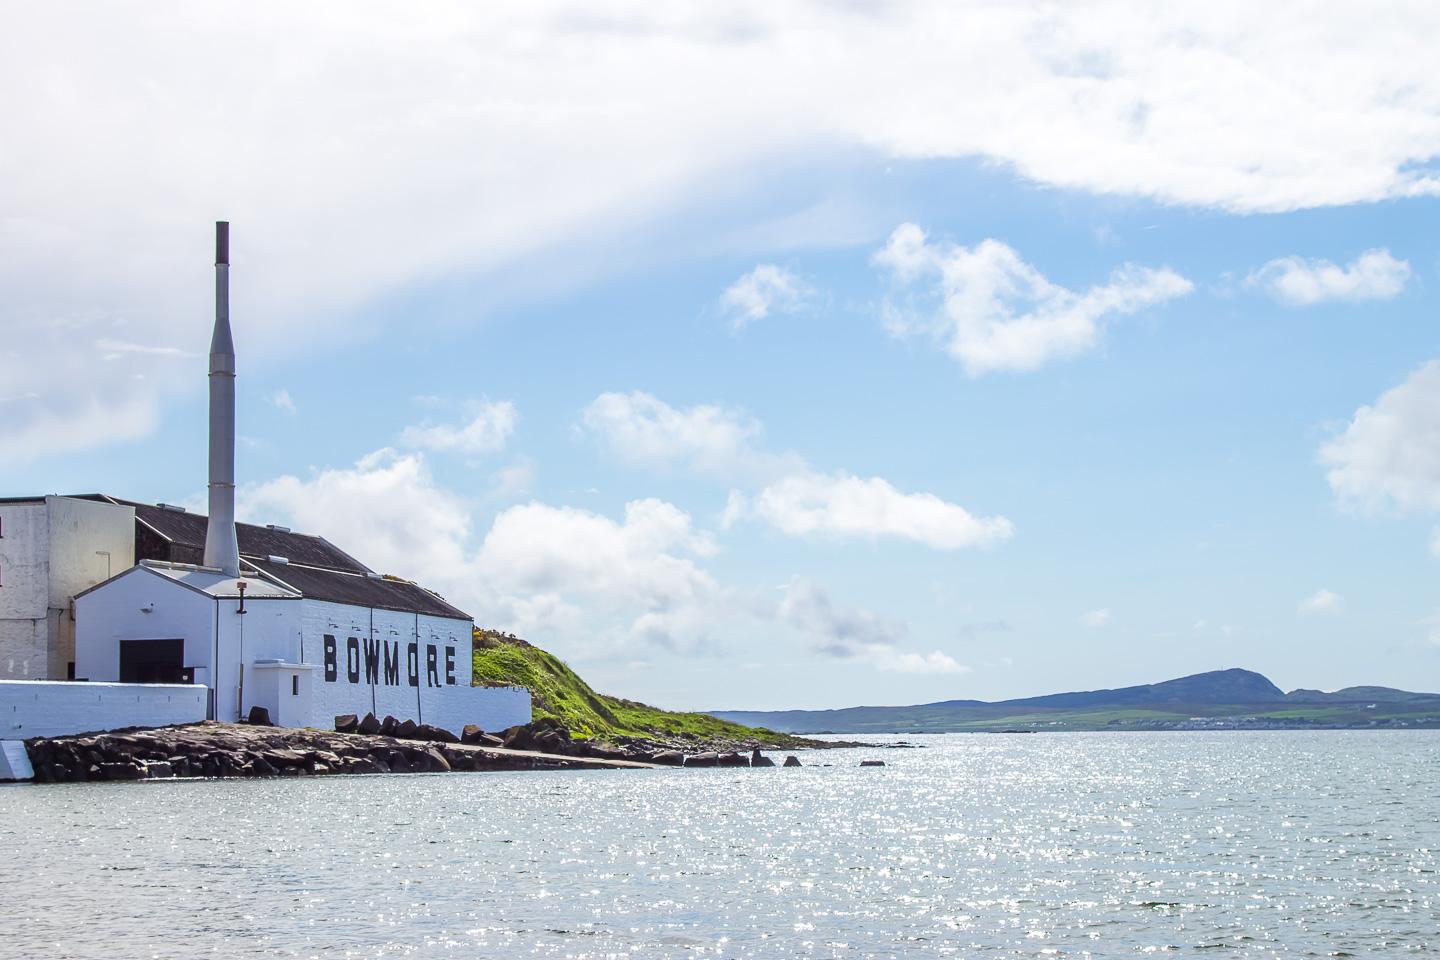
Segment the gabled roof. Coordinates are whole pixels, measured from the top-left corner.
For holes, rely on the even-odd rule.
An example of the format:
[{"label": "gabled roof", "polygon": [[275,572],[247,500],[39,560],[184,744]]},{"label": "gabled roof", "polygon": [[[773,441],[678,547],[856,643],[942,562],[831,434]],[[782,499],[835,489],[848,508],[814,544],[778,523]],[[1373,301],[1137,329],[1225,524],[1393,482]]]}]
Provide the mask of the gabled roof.
[{"label": "gabled roof", "polygon": [[294,563],[279,564],[254,558],[242,557],[242,566],[294,590],[308,598],[347,604],[458,619],[471,620],[470,616],[418,584],[368,573],[331,570]]},{"label": "gabled roof", "polygon": [[[283,557],[294,562],[332,569],[363,573],[368,572],[369,568],[322,537],[296,533],[279,528],[236,523],[240,554],[245,557],[267,558],[273,556]],[[109,498],[118,503],[134,507],[138,521],[145,524],[167,541],[203,551],[208,520],[204,515],[159,506]]]}]

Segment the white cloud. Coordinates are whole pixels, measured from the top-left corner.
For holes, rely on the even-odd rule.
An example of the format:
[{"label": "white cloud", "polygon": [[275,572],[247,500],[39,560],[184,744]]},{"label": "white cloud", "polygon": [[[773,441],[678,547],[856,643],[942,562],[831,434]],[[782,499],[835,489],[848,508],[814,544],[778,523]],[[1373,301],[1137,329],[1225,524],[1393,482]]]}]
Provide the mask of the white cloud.
[{"label": "white cloud", "polygon": [[784,469],[789,460],[762,454],[755,445],[762,432],[761,423],[742,411],[716,404],[701,404],[680,410],[649,394],[636,391],[626,394],[612,392],[600,394],[582,413],[582,423],[614,454],[627,462],[648,466],[669,466],[679,462],[700,473],[723,476],[748,475]]},{"label": "white cloud", "polygon": [[1327,589],[1321,589],[1300,602],[1297,608],[1297,613],[1301,615],[1321,615],[1339,613],[1343,608],[1343,597]]},{"label": "white cloud", "polygon": [[514,431],[519,415],[511,401],[481,401],[473,405],[473,414],[468,421],[458,425],[439,425],[427,424],[406,426],[402,434],[401,441],[404,446],[435,451],[457,451],[469,453],[492,453],[502,449]]},{"label": "white cloud", "polygon": [[794,313],[799,311],[814,292],[804,280],[788,269],[772,264],[760,264],[737,280],[723,292],[720,298],[721,307],[735,330],[743,329],[748,323],[765,318],[772,313]]},{"label": "white cloud", "polygon": [[929,493],[902,493],[881,477],[859,478],[840,471],[829,475],[808,471],[791,475],[764,487],[752,499],[733,492],[724,517],[728,523],[749,515],[761,519],[786,534],[901,538],[943,550],[990,546],[1011,538],[1014,526],[1004,517],[978,517],[963,508]]},{"label": "white cloud", "polygon": [[266,397],[267,402],[277,409],[292,416],[296,415],[298,412],[297,408],[287,389],[282,389],[278,390]]},{"label": "white cloud", "polygon": [[1108,608],[1097,608],[1081,614],[1077,619],[1080,624],[1092,629],[1097,629],[1104,626],[1111,620],[1112,614]]},{"label": "white cloud", "polygon": [[[209,325],[209,219],[227,212],[236,220],[237,332],[244,327],[248,353],[307,350],[377,297],[452,274],[512,275],[519,261],[591,243],[602,273],[642,245],[710,244],[672,230],[723,181],[741,194],[781,163],[820,157],[979,158],[1039,184],[1246,213],[1436,194],[1433,161],[1440,152],[1440,76],[1428,66],[1437,37],[1433,11],[1424,4],[1378,16],[1366,5],[1337,5],[1301,16],[1290,6],[1231,2],[1136,9],[1117,0],[1084,5],[933,1],[882,5],[743,2],[718,6],[432,3],[398,21],[389,6],[320,1],[301,8],[278,4],[184,9],[182,42],[176,42],[177,7],[135,3],[94,8],[78,32],[61,4],[29,4],[7,11],[0,87],[29,93],[0,100],[6,150],[0,158],[0,327],[33,377],[4,379],[6,396],[37,391],[37,402],[0,420],[0,450],[40,436],[37,456],[112,435],[114,409],[150,410],[164,391],[202,389],[173,379],[140,383],[90,357],[63,376],[49,342],[26,332],[76,316],[124,315],[127,343],[161,343],[202,354]],[[262,71],[212,71],[209,64],[261,62],[295,67]],[[823,216],[790,240],[829,242]],[[77,161],[77,129],[104,164]],[[149,429],[147,416],[125,417],[121,437]]]},{"label": "white cloud", "polygon": [[797,577],[788,584],[779,611],[780,617],[811,637],[818,652],[833,658],[857,660],[881,671],[908,673],[965,673],[970,669],[938,649],[925,654],[899,650],[898,645],[907,632],[904,624],[883,619],[866,610],[837,610],[825,590],[812,581]]},{"label": "white cloud", "polygon": [[1402,291],[1411,274],[1409,261],[1395,259],[1385,248],[1365,251],[1347,266],[1342,267],[1326,260],[1307,260],[1297,257],[1288,257],[1270,261],[1247,278],[1246,285],[1262,288],[1277,300],[1295,306],[1306,306],[1333,300],[1355,301],[1392,299]]},{"label": "white cloud", "polygon": [[1431,360],[1412,373],[1405,381],[1385,392],[1371,405],[1359,407],[1346,429],[1320,448],[1320,461],[1328,467],[1327,479],[1332,490],[1343,504],[1371,510],[1386,506],[1413,511],[1440,511],[1440,362]]},{"label": "white cloud", "polygon": [[242,488],[239,498],[242,520],[288,523],[296,529],[325,536],[372,567],[409,578],[438,591],[486,624],[514,631],[540,641],[559,641],[566,649],[621,648],[650,644],[689,654],[711,649],[725,624],[749,611],[698,564],[717,550],[710,536],[694,528],[689,515],[671,504],[653,499],[630,502],[619,522],[588,510],[532,502],[501,509],[478,544],[473,536],[476,505],[436,484],[422,453],[383,450],[367,455],[350,468],[327,468],[304,480],[290,475]]},{"label": "white cloud", "polygon": [[887,326],[895,335],[927,334],[960,363],[968,375],[976,376],[991,372],[1032,370],[1050,361],[1082,353],[1094,347],[1106,316],[1128,314],[1192,292],[1192,283],[1168,268],[1155,269],[1126,264],[1115,271],[1107,283],[1078,293],[1052,283],[1004,243],[989,238],[973,247],[929,241],[919,226],[907,223],[895,229],[885,247],[874,255],[875,263],[888,269],[899,286],[906,289],[926,280],[935,284],[922,289],[919,302],[886,305]]}]

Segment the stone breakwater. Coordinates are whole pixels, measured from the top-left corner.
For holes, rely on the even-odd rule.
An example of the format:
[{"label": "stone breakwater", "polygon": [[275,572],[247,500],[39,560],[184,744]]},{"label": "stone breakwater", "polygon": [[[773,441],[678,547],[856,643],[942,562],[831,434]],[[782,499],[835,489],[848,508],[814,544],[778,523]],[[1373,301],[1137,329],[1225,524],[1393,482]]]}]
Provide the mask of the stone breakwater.
[{"label": "stone breakwater", "polygon": [[[580,742],[562,744],[567,752],[545,749],[561,745],[548,736],[549,728],[517,727],[496,736],[468,726],[461,738],[443,729],[368,717],[337,717],[338,732],[207,721],[191,725],[28,740],[25,745],[38,783],[150,780],[148,779],[350,775],[373,773],[421,773],[553,769],[604,769],[670,766],[774,766],[776,762],[755,749],[747,753],[706,750],[691,754],[673,750],[647,750],[635,745],[591,745]],[[800,760],[790,755],[783,765],[798,766]]]}]

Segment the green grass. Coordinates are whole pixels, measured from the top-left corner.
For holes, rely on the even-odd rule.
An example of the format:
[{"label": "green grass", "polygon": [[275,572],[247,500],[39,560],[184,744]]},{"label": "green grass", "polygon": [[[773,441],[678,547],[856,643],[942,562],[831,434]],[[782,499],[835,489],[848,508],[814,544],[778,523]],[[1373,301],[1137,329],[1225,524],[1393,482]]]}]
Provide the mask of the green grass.
[{"label": "green grass", "polygon": [[557,657],[526,642],[494,631],[477,628],[474,633],[473,671],[475,684],[490,686],[525,686],[532,694],[534,720],[552,718],[562,724],[575,739],[612,739],[618,736],[659,739],[690,739],[702,741],[752,742],[780,747],[803,745],[803,738],[728,722],[705,714],[668,711],[598,693]]}]

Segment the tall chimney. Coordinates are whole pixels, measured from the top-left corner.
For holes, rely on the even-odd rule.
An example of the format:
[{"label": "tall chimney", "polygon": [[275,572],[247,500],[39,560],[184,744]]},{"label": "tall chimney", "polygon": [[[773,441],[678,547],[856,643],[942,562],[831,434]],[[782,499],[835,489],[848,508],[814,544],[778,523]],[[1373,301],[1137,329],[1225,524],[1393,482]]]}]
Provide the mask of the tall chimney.
[{"label": "tall chimney", "polygon": [[216,313],[209,358],[209,513],[203,561],[206,566],[218,568],[231,577],[239,577],[238,543],[235,524],[235,354],[229,319],[228,275],[229,271],[229,222],[216,222]]}]

